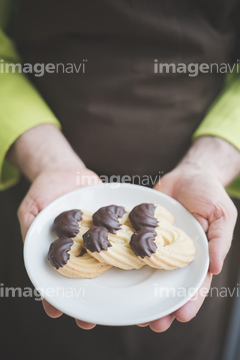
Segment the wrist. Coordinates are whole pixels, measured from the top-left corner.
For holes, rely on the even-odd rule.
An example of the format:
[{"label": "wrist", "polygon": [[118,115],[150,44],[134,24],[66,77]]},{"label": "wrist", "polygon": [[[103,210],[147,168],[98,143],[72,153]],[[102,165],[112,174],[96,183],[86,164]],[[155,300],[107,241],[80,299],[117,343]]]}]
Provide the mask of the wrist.
[{"label": "wrist", "polygon": [[59,129],[57,129],[54,125],[48,124],[43,124],[30,129],[22,134],[15,142],[12,146],[7,155],[7,159],[19,168],[30,181],[33,181],[40,173],[48,171],[57,170],[63,168],[73,168],[79,170],[85,169],[85,165],[73,150],[68,142]]},{"label": "wrist", "polygon": [[183,171],[187,172],[189,171],[201,174],[205,174],[209,176],[214,177],[225,187],[233,181],[236,176],[240,173],[240,152],[232,145],[226,141],[222,139],[217,137],[208,136],[204,136],[197,139],[190,148],[184,157],[180,162],[175,169],[177,171]]}]

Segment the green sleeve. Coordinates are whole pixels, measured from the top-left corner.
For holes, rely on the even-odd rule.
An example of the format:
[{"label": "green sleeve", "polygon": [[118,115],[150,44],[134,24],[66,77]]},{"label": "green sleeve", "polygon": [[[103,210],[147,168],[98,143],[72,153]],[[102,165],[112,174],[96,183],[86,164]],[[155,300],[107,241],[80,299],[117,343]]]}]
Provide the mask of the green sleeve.
[{"label": "green sleeve", "polygon": [[5,63],[18,63],[21,61],[10,39],[9,39],[0,28],[0,130],[0,190],[3,190],[13,185],[18,181],[20,174],[18,169],[7,161],[5,158],[7,151],[17,138],[26,131],[35,126],[46,123],[50,123],[55,125],[60,128],[60,124],[40,95],[23,73],[13,72],[6,73],[5,68]]},{"label": "green sleeve", "polygon": [[[237,73],[227,75],[225,87],[209,109],[204,119],[193,135],[193,140],[194,140],[201,136],[207,136],[207,135],[220,137],[233,145],[240,151],[240,75]],[[238,176],[226,190],[232,197],[240,198],[240,176]]]}]

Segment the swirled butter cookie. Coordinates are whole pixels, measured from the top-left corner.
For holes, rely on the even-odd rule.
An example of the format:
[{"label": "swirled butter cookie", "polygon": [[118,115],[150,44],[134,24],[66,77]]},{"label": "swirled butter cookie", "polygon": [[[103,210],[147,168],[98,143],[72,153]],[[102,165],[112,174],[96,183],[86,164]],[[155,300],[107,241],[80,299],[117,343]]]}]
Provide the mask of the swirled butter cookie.
[{"label": "swirled butter cookie", "polygon": [[58,215],[55,219],[53,224],[52,229],[59,237],[71,237],[69,238],[75,237],[78,233],[80,229],[81,226],[87,227],[91,227],[93,225],[92,218],[92,213],[85,210],[73,209],[71,210],[65,211]]},{"label": "swirled butter cookie", "polygon": [[124,208],[123,206],[109,205],[109,206],[102,207],[95,212],[92,217],[94,226],[97,226],[106,228],[110,233],[115,234],[116,234],[116,231],[120,230],[122,225],[132,226],[128,217],[129,211]]},{"label": "swirled butter cookie", "polygon": [[144,228],[155,228],[160,225],[161,222],[167,222],[171,224],[174,222],[174,217],[168,210],[161,206],[157,204],[142,203],[134,207],[129,214],[129,219],[134,229],[137,230]]},{"label": "swirled butter cookie", "polygon": [[169,270],[185,267],[187,265],[194,259],[196,250],[192,239],[183,231],[167,223],[155,228],[143,228],[133,233],[130,242],[130,246],[136,256],[150,266],[155,268]]},{"label": "swirled butter cookie", "polygon": [[81,242],[78,237],[78,242],[76,242],[72,239],[67,237],[61,237],[53,242],[50,246],[48,254],[48,259],[53,267],[60,273],[66,277],[75,278],[93,278],[98,276],[102,274],[108,270],[112,266],[101,262],[101,263],[87,253],[83,246],[83,242]]},{"label": "swirled butter cookie", "polygon": [[145,265],[144,261],[143,261],[136,256],[129,245],[130,240],[133,233],[132,229],[125,225],[122,225],[120,230],[117,230],[115,234],[110,233],[105,227],[94,226],[87,231],[83,235],[83,239],[84,245],[87,250],[89,254],[99,261],[104,262],[116,267],[127,270],[132,269],[138,269]]}]

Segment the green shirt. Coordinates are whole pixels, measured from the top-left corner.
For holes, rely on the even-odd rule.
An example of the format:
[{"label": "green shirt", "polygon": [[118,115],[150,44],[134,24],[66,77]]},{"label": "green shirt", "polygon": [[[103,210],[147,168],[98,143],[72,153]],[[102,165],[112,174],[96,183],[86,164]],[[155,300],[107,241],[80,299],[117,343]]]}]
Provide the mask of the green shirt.
[{"label": "green shirt", "polygon": [[[60,129],[61,125],[40,95],[24,74],[16,72],[11,72],[7,73],[1,72],[1,65],[5,63],[19,63],[21,60],[10,38],[4,32],[8,24],[8,20],[11,13],[11,6],[14,1],[5,0],[1,0],[0,7],[0,110],[0,190],[5,189],[18,182],[20,175],[19,170],[5,159],[7,151],[17,138],[23,133],[31,128],[40,124],[47,123],[56,124]],[[225,85],[221,93],[211,106],[201,124],[193,135],[193,140],[199,137],[208,135],[217,136],[226,140],[240,150],[240,79],[239,74],[228,74]],[[240,176],[228,187],[227,191],[231,195],[240,198]]]}]

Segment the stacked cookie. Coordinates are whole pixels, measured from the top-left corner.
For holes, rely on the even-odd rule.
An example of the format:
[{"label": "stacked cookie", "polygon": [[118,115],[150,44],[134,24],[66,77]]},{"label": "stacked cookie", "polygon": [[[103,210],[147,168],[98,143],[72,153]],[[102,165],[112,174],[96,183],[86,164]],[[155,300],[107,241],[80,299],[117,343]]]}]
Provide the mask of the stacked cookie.
[{"label": "stacked cookie", "polygon": [[144,203],[134,207],[131,211],[121,206],[112,205],[103,207],[93,214],[85,210],[72,210],[63,212],[55,218],[52,230],[60,237],[49,246],[48,258],[52,266],[63,275],[73,278],[92,278],[100,275],[113,266],[126,270],[138,269],[147,264],[155,268],[169,270],[186,266],[195,258],[195,248],[192,239],[183,231],[173,226],[174,217],[168,210],[156,204],[148,204]]}]

